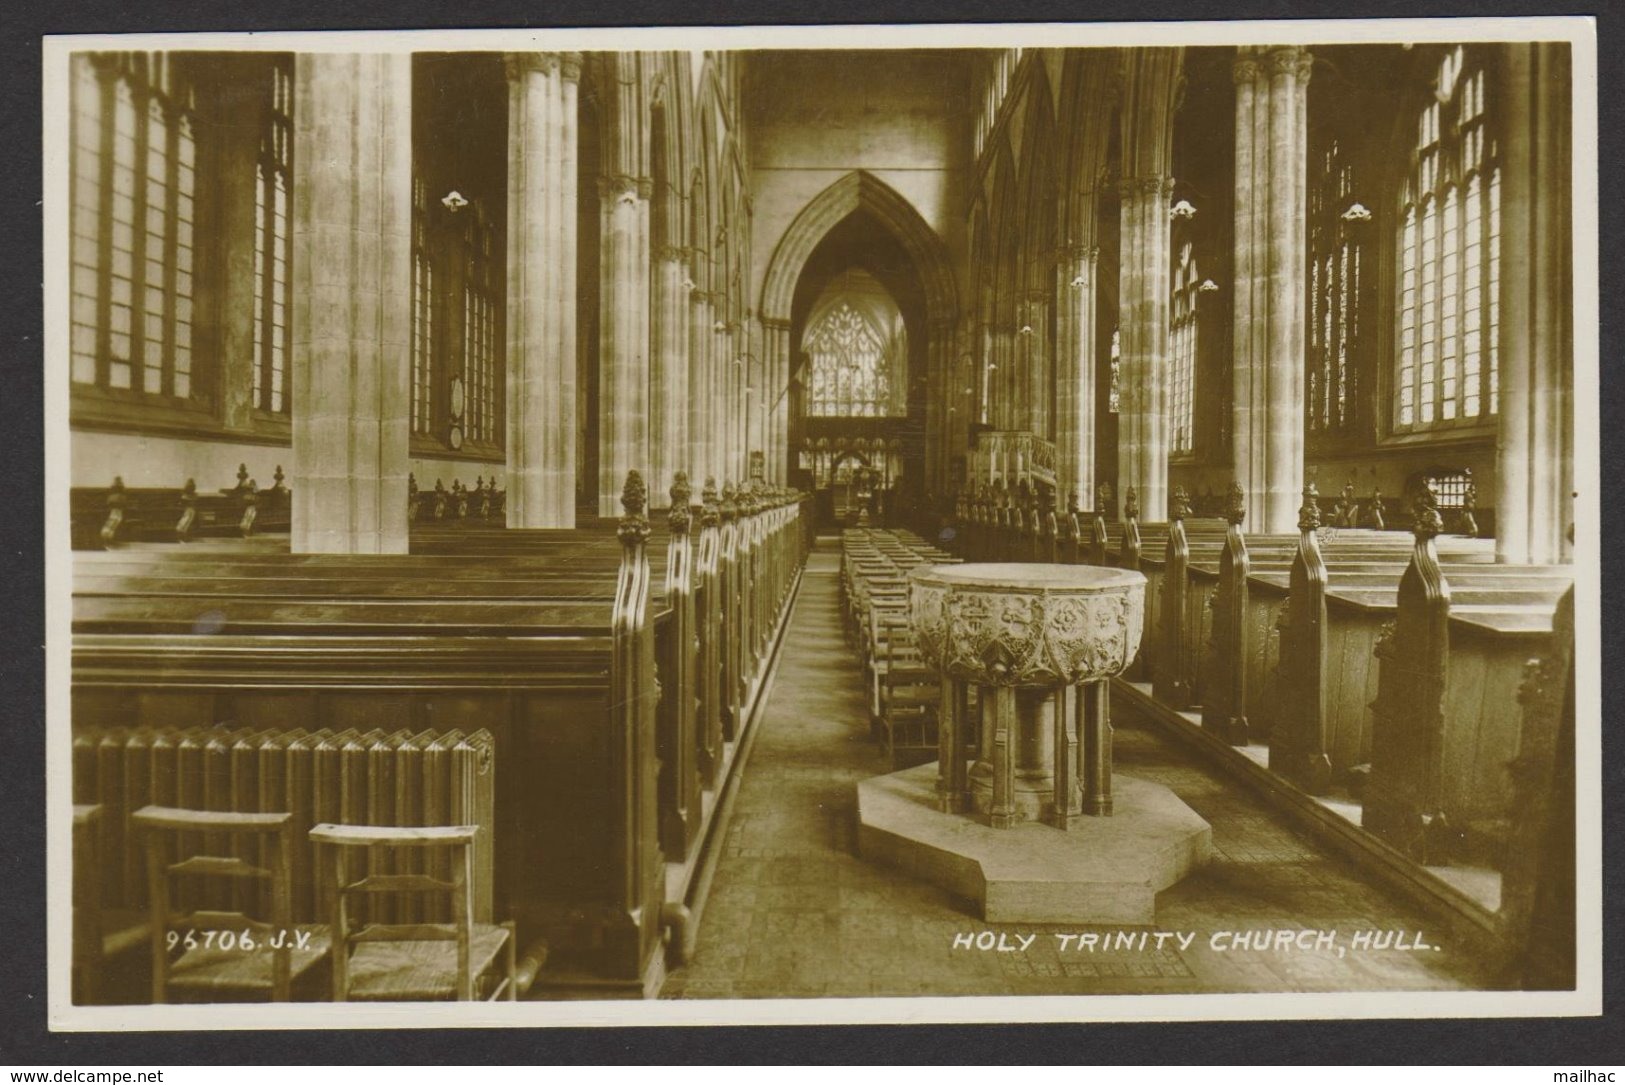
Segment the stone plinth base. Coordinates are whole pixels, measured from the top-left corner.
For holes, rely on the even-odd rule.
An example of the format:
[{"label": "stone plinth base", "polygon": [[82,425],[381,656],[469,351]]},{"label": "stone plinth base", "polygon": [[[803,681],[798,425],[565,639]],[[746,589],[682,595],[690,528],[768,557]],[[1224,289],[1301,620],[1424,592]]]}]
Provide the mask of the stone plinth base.
[{"label": "stone plinth base", "polygon": [[935,807],[936,764],[932,763],[858,783],[859,849],[865,859],[893,866],[977,903],[988,922],[1151,924],[1155,918],[1155,896],[1207,860],[1211,850],[1211,827],[1165,786],[1128,776],[1113,775],[1114,816],[1076,818],[1067,832],[1033,821],[999,831],[963,815],[940,813]]}]

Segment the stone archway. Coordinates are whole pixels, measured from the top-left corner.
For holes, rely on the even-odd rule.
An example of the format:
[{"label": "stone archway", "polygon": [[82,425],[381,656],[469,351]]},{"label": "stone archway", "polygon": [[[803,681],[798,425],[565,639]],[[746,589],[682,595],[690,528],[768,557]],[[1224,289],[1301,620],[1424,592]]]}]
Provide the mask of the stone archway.
[{"label": "stone archway", "polygon": [[[790,331],[796,286],[809,259],[830,231],[856,212],[864,212],[892,235],[912,263],[924,295],[927,325],[928,373],[934,378],[953,357],[953,335],[959,311],[953,271],[945,244],[908,200],[869,172],[859,170],[843,176],[810,201],[796,216],[776,245],[765,277],[758,311],[764,334],[764,359],[775,386],[784,387],[792,373]],[[773,471],[780,481],[786,478],[789,425],[789,402],[781,397],[771,420]],[[934,411],[927,421],[927,444],[942,440],[940,421],[933,426]],[[928,453],[926,463],[935,462]]]}]

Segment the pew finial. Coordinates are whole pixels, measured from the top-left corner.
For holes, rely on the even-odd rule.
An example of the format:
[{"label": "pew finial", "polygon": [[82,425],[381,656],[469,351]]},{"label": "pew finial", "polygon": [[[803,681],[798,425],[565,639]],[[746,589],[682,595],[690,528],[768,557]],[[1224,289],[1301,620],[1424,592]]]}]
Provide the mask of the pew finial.
[{"label": "pew finial", "polygon": [[1124,520],[1137,520],[1140,512],[1136,487],[1130,486],[1124,489]]},{"label": "pew finial", "polygon": [[1313,480],[1305,483],[1302,493],[1302,502],[1299,512],[1298,527],[1301,532],[1316,532],[1321,524],[1317,489]]},{"label": "pew finial", "polygon": [[1170,499],[1169,511],[1168,513],[1170,522],[1184,520],[1190,513],[1190,501],[1188,492],[1183,485],[1176,485]]},{"label": "pew finial", "polygon": [[721,518],[724,523],[731,523],[737,519],[739,510],[736,500],[737,492],[732,482],[725,482],[722,489],[720,506]]},{"label": "pew finial", "polygon": [[621,503],[625,512],[617,527],[617,536],[623,544],[641,543],[647,539],[650,533],[650,526],[646,515],[647,499],[647,487],[640,473],[636,469],[628,471],[621,498]]},{"label": "pew finial", "polygon": [[702,530],[708,528],[716,528],[720,522],[720,510],[718,494],[714,476],[707,476],[702,490],[700,520]]},{"label": "pew finial", "polygon": [[675,475],[669,492],[671,501],[669,513],[669,528],[674,535],[687,534],[692,520],[692,512],[690,504],[692,493],[687,473],[679,470]]},{"label": "pew finial", "polygon": [[1386,526],[1383,511],[1383,495],[1379,485],[1373,483],[1369,521],[1369,526],[1377,530],[1384,530]]},{"label": "pew finial", "polygon": [[1430,481],[1424,480],[1417,490],[1412,500],[1413,522],[1413,533],[1419,541],[1434,538],[1443,531],[1442,517],[1439,511],[1437,495]]},{"label": "pew finial", "polygon": [[1246,515],[1245,494],[1239,482],[1232,480],[1227,490],[1223,515],[1227,522],[1238,527],[1243,523]]}]

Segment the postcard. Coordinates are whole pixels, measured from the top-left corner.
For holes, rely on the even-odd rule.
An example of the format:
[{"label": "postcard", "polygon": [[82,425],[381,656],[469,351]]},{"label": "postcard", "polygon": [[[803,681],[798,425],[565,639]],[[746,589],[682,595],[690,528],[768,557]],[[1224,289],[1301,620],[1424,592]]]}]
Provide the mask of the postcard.
[{"label": "postcard", "polygon": [[1580,1015],[1601,1013],[1597,49],[1589,18],[62,35],[44,39],[47,465],[50,1024],[60,1030],[1038,1021]]}]

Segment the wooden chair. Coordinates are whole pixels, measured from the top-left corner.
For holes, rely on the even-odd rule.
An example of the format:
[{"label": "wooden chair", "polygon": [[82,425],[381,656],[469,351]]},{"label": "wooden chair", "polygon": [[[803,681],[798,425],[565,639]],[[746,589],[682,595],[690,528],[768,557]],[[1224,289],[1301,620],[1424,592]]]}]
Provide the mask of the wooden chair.
[{"label": "wooden chair", "polygon": [[[294,926],[291,920],[291,854],[294,841],[291,814],[203,811],[147,806],[132,814],[132,825],[146,836],[152,932],[152,1001],[166,1003],[172,994],[199,1001],[226,1001],[232,996],[287,1002],[294,982],[329,954],[330,939],[326,926]],[[230,896],[243,903],[261,896],[260,886],[269,887],[269,921],[252,918],[243,911],[172,911],[171,879],[187,876],[225,880],[235,886]],[[236,855],[190,854],[171,863],[171,852],[187,851],[200,841],[208,849],[246,836],[260,842],[264,866],[257,866]]]},{"label": "wooden chair", "polygon": [[99,1004],[107,1000],[110,986],[108,973],[112,963],[148,941],[150,928],[146,913],[103,906],[103,860],[99,842],[103,809],[100,804],[76,804],[73,808],[72,833],[73,880],[72,897],[72,996],[77,1004]]},{"label": "wooden chair", "polygon": [[[473,922],[473,850],[478,828],[472,826],[405,827],[321,824],[309,831],[312,842],[330,845],[334,918],[333,1000],[338,1001],[392,1001],[475,1000],[478,984],[503,955],[506,975],[495,984],[486,1000],[516,1000],[516,936],[512,921],[499,925]],[[348,898],[355,894],[450,894],[452,923],[391,924],[372,922],[352,931]],[[450,879],[423,873],[373,873],[372,862],[394,848],[451,848]],[[367,858],[361,879],[349,881],[350,849],[365,849]],[[396,862],[390,869],[405,869]]]}]

